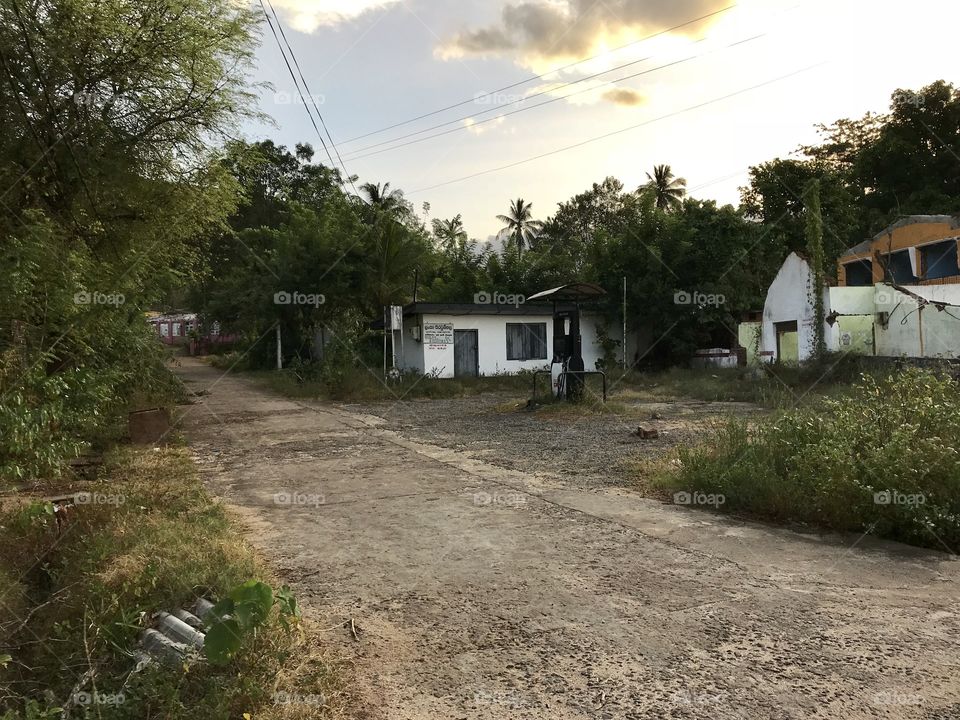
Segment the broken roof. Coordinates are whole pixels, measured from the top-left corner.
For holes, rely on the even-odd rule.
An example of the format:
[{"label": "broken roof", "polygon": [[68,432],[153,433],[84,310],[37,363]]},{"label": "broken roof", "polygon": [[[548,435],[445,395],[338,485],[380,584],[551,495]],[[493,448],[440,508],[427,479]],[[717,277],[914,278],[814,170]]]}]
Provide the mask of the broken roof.
[{"label": "broken roof", "polygon": [[960,216],[956,215],[911,215],[898,220],[880,232],[873,236],[873,240],[877,240],[899,228],[914,224],[949,224],[951,228],[960,228]]}]

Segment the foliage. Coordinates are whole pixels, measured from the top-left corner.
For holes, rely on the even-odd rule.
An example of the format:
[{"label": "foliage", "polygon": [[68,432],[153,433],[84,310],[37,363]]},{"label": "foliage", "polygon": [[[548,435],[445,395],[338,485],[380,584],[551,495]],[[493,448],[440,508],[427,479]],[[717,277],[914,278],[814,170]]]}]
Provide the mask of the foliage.
[{"label": "foliage", "polygon": [[273,589],[263,581],[249,580],[233,589],[211,609],[204,641],[204,651],[207,658],[216,665],[226,665],[240,650],[244,641],[266,622],[275,604],[279,610],[282,627],[289,630],[289,617],[297,617],[301,614],[289,586],[282,586],[275,595]]},{"label": "foliage", "polygon": [[[62,527],[42,502],[0,515],[0,577],[7,591],[0,619],[4,640],[0,651],[14,656],[0,681],[8,713],[3,720],[41,717],[71,700],[71,693],[91,690],[90,682],[76,687],[86,669],[96,668],[95,685],[99,693],[125,696],[121,705],[92,704],[86,709],[107,720],[139,720],[144,717],[191,718],[198,714],[220,720],[239,717],[245,712],[276,718],[272,694],[294,680],[300,693],[333,696],[336,686],[332,667],[317,656],[310,677],[294,677],[313,650],[299,624],[297,602],[287,587],[272,592],[266,582],[248,581],[252,577],[266,577],[254,553],[230,524],[221,505],[208,495],[186,451],[172,450],[110,452],[95,492],[118,502],[74,506]],[[245,627],[256,627],[256,632],[238,633],[243,641],[226,667],[189,659],[183,667],[158,666],[133,673],[138,637],[155,612],[188,606],[200,595],[231,599],[230,612]],[[331,708],[305,708],[303,717],[320,717]]]},{"label": "foliage", "polygon": [[94,1],[3,0],[0,4],[0,123],[0,185],[5,191],[0,213],[4,273],[0,285],[0,435],[13,441],[0,445],[0,472],[5,480],[32,479],[58,469],[62,461],[115,431],[135,387],[169,385],[161,348],[149,332],[142,312],[183,282],[197,260],[193,239],[222,220],[232,206],[234,182],[211,159],[209,143],[232,130],[250,98],[245,73],[253,53],[253,12],[214,0],[187,0],[155,5],[118,0]]},{"label": "foliage", "polygon": [[647,173],[648,183],[641,188],[641,192],[650,194],[653,198],[658,209],[666,211],[679,207],[686,194],[686,180],[674,176],[670,165],[661,164],[654,167],[654,174]]},{"label": "foliage", "polygon": [[538,233],[542,227],[542,222],[534,219],[532,215],[532,205],[520,198],[511,201],[509,213],[505,215],[498,215],[496,219],[505,224],[501,232],[506,234],[516,248],[518,257],[522,254],[524,247],[532,245],[536,241]]},{"label": "foliage", "polygon": [[957,382],[929,370],[908,368],[880,379],[865,376],[844,395],[824,400],[821,405],[787,411],[773,422],[750,427],[741,419],[722,424],[713,440],[701,447],[680,449],[680,471],[664,480],[671,488],[725,495],[723,510],[746,512],[766,519],[803,522],[838,530],[864,533],[942,549],[957,547],[960,537],[960,393]]},{"label": "foliage", "polygon": [[805,212],[806,216],[807,255],[811,267],[813,287],[811,289],[814,312],[814,357],[820,359],[827,352],[824,324],[825,315],[824,296],[825,281],[824,269],[822,219],[820,205],[819,181],[814,179],[810,181],[804,190]]},{"label": "foliage", "polygon": [[892,94],[889,114],[879,115],[869,113],[858,119],[841,119],[829,125],[819,125],[822,143],[800,147],[803,159],[774,159],[750,169],[750,185],[742,189],[742,205],[748,215],[764,223],[770,232],[766,240],[782,258],[791,251],[804,250],[803,190],[812,179],[820,180],[825,262],[831,265],[844,250],[877,233],[903,215],[960,212],[960,178],[956,172],[956,158],[960,152],[960,90],[941,79],[917,91],[898,89]]}]

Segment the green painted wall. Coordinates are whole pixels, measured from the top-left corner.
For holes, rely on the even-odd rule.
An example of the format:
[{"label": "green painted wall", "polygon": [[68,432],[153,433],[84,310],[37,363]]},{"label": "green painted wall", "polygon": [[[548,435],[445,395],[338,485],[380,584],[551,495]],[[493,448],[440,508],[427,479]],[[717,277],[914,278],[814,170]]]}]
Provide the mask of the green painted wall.
[{"label": "green painted wall", "polygon": [[798,364],[799,360],[798,332],[785,332],[780,335],[780,353],[779,362]]},{"label": "green painted wall", "polygon": [[[842,316],[838,318],[838,324],[840,335],[839,351],[857,354],[874,355],[874,337],[873,333],[874,323],[874,315],[860,315]],[[849,343],[844,343],[845,334],[849,334]]]},{"label": "green painted wall", "polygon": [[738,329],[738,341],[740,346],[746,349],[747,364],[754,364],[758,361],[756,353],[759,347],[759,335],[761,328],[761,322],[744,322],[739,324]]}]

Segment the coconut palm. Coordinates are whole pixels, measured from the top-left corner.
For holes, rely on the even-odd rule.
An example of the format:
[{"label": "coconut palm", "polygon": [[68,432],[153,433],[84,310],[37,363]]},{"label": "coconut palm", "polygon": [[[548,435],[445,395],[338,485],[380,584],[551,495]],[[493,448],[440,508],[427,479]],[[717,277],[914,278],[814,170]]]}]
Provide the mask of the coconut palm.
[{"label": "coconut palm", "polygon": [[449,220],[435,219],[432,222],[433,232],[438,241],[446,248],[450,250],[456,249],[459,245],[467,240],[468,236],[464,228],[462,220],[462,215],[459,214]]},{"label": "coconut palm", "polygon": [[401,190],[395,189],[391,190],[389,182],[376,184],[368,182],[360,185],[360,190],[368,197],[369,205],[397,219],[405,213],[407,205]]},{"label": "coconut palm", "polygon": [[517,246],[518,258],[522,253],[524,245],[529,246],[537,237],[543,226],[543,222],[532,219],[532,205],[525,202],[521,197],[510,203],[510,210],[508,215],[498,215],[497,219],[506,224],[501,231],[506,233],[513,238]]},{"label": "coconut palm", "polygon": [[647,173],[648,182],[640,190],[649,193],[655,198],[656,207],[666,211],[678,206],[686,195],[686,180],[674,176],[670,165],[661,164],[654,167],[653,175]]}]

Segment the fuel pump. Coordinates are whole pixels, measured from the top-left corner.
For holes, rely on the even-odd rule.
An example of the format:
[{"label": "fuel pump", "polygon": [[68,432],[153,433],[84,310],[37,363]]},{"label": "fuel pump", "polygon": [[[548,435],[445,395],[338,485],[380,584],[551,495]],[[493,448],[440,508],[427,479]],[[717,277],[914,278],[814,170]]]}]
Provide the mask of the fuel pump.
[{"label": "fuel pump", "polygon": [[595,300],[607,294],[601,287],[587,283],[574,283],[542,292],[527,298],[528,301],[540,299],[551,299],[553,303],[553,356],[551,366],[551,377],[557,398],[579,403],[583,396],[584,378],[583,373],[585,369],[582,351],[582,339],[580,329],[580,301]]}]

